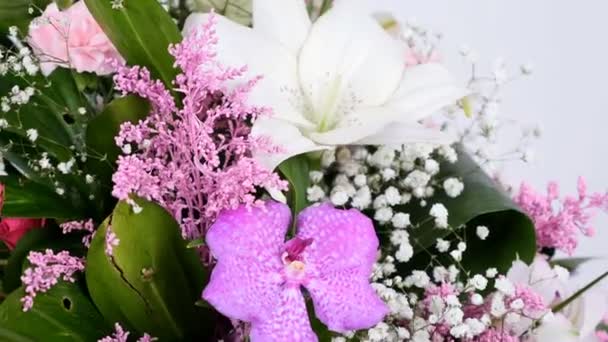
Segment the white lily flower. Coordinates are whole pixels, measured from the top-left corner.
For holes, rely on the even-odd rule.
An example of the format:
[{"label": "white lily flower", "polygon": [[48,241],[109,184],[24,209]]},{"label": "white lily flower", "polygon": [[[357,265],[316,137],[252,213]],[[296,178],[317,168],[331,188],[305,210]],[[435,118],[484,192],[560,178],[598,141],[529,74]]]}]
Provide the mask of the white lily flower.
[{"label": "white lily flower", "polygon": [[[253,0],[253,28],[246,27],[219,16],[216,28],[219,39],[217,57],[222,64],[233,66],[247,65],[249,76],[264,76],[250,95],[249,104],[273,108],[273,117],[256,120],[252,134],[267,136],[282,149],[281,153],[256,155],[256,159],[271,170],[291,156],[341,145],[363,144],[368,145],[399,144],[415,142],[450,143],[451,138],[437,131],[425,128],[418,122],[423,118],[456,101],[466,95],[467,90],[456,86],[447,70],[437,63],[405,68],[406,46],[386,33],[357,0],[336,2],[333,8],[312,24],[302,0]],[[194,27],[207,22],[209,14],[197,14],[189,16],[183,29],[186,36]]]}]

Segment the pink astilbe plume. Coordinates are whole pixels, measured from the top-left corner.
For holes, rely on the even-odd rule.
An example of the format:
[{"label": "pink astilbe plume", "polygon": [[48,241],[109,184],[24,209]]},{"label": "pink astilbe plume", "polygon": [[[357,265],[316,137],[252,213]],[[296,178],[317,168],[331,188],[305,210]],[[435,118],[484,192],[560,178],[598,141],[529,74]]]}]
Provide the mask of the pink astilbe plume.
[{"label": "pink astilbe plume", "polygon": [[284,189],[286,185],[277,175],[259,165],[252,157],[252,150],[276,151],[267,140],[250,136],[251,123],[259,116],[270,114],[267,109],[246,105],[247,96],[258,79],[242,80],[246,67],[235,68],[220,66],[215,60],[215,47],[217,40],[213,16],[209,22],[197,29],[179,44],[169,48],[176,61],[174,65],[182,71],[174,81],[175,92],[182,94],[181,107],[177,106],[171,94],[160,81],[152,80],[150,74],[146,69],[138,67],[121,67],[115,78],[116,87],[125,94],[132,93],[147,99],[153,104],[152,112],[148,118],[136,124],[124,123],[115,143],[126,153],[118,159],[118,169],[113,178],[114,184],[113,195],[123,201],[133,194],[158,202],[172,213],[181,225],[183,237],[191,239],[201,237],[221,210],[235,208],[243,203],[249,206],[257,204],[255,193],[257,188]]},{"label": "pink astilbe plume", "polygon": [[[115,331],[112,335],[101,338],[96,342],[128,342],[130,333],[129,331],[125,331],[123,327],[118,323],[114,323]],[[153,337],[146,333],[136,341],[138,342],[150,342],[158,340]]]},{"label": "pink astilbe plume", "polygon": [[34,303],[34,299],[38,293],[42,293],[46,292],[61,280],[69,282],[75,282],[74,273],[84,270],[84,264],[82,259],[76,257],[70,256],[67,251],[62,251],[56,254],[52,250],[48,249],[44,253],[38,252],[30,252],[28,256],[28,261],[32,264],[25,271],[21,278],[24,285],[26,294],[21,300],[23,307],[23,311],[27,311],[31,309]]},{"label": "pink astilbe plume", "polygon": [[546,195],[538,193],[527,184],[522,184],[515,200],[532,218],[536,227],[537,244],[538,248],[555,248],[571,255],[577,246],[579,233],[589,236],[593,235],[595,231],[590,222],[594,215],[599,209],[608,212],[608,193],[598,193],[588,194],[585,180],[581,177],[578,181],[578,196],[570,196],[560,199],[558,186],[556,182],[549,183]]},{"label": "pink astilbe plume", "polygon": [[63,234],[68,234],[77,231],[82,231],[87,233],[82,237],[82,242],[85,247],[89,248],[95,232],[95,225],[92,219],[77,221],[71,221],[60,224],[60,228],[62,229]]}]

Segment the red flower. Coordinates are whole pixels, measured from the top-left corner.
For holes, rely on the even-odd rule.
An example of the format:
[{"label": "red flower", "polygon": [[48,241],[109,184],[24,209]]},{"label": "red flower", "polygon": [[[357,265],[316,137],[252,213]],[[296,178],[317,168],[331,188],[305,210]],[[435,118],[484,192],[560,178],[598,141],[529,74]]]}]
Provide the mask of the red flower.
[{"label": "red flower", "polygon": [[[20,218],[2,218],[0,222],[0,240],[4,242],[10,250],[14,249],[17,243],[25,233],[32,229],[42,227],[44,224],[44,219]],[[0,211],[2,207],[4,199],[4,186],[0,183]]]}]

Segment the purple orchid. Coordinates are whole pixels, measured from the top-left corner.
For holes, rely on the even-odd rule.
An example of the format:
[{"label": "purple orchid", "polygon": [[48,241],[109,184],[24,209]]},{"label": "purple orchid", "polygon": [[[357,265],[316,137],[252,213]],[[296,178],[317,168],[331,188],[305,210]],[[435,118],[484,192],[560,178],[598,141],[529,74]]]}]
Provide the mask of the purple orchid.
[{"label": "purple orchid", "polygon": [[263,207],[242,207],[222,212],[207,234],[206,240],[211,251],[218,261],[211,275],[211,280],[203,292],[203,298],[223,314],[231,318],[252,323],[251,341],[318,341],[309,322],[304,296],[300,288],[305,287],[312,299],[316,315],[330,330],[341,332],[372,327],[384,318],[388,310],[369,283],[373,263],[376,259],[379,243],[371,220],[357,210],[339,210],[327,204],[310,207],[301,212],[297,220],[297,236],[285,243],[285,237],[291,221],[291,211],[284,203],[266,202]]}]

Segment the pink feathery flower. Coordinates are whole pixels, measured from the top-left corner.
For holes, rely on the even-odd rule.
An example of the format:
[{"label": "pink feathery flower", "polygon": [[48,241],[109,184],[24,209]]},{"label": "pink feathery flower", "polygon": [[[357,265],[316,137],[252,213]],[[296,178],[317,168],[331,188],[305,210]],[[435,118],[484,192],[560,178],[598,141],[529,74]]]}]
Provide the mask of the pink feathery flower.
[{"label": "pink feathery flower", "polygon": [[[128,342],[128,337],[130,334],[130,332],[124,330],[124,329],[119,323],[115,323],[114,328],[115,326],[115,332],[111,335],[98,340],[98,342]],[[157,340],[146,333],[142,337],[137,340],[137,342],[151,342]]]},{"label": "pink feathery flower", "polygon": [[485,331],[479,336],[471,340],[475,342],[518,342],[521,340],[517,336],[513,336],[506,332],[500,329],[490,328]]},{"label": "pink feathery flower", "polygon": [[580,176],[577,187],[578,191],[577,196],[570,196],[560,199],[558,183],[553,182],[549,183],[546,195],[535,192],[526,182],[521,185],[520,190],[514,199],[532,218],[535,225],[538,248],[553,248],[561,250],[571,255],[577,246],[579,232],[587,236],[592,236],[595,231],[590,222],[597,210],[608,211],[608,193],[598,193],[588,194],[585,180]]},{"label": "pink feathery flower", "polygon": [[113,255],[113,248],[119,245],[120,241],[119,239],[113,231],[110,225],[108,225],[106,230],[105,241],[105,253],[108,257]]},{"label": "pink feathery flower", "polygon": [[85,247],[89,248],[93,237],[95,232],[95,225],[92,219],[77,221],[69,221],[59,225],[62,230],[63,234],[67,234],[71,233],[75,231],[83,231],[88,233],[82,238],[82,242]]},{"label": "pink feathery flower", "polygon": [[74,273],[84,270],[84,263],[82,259],[76,257],[70,256],[67,251],[62,251],[56,254],[52,250],[48,249],[44,253],[36,252],[30,252],[28,256],[28,260],[32,266],[27,268],[21,278],[24,285],[26,294],[21,300],[23,307],[23,311],[28,311],[33,305],[34,299],[38,293],[42,293],[46,292],[61,280],[69,282],[75,282]]},{"label": "pink feathery flower", "polygon": [[213,16],[209,22],[196,30],[179,44],[170,47],[169,51],[175,58],[175,66],[182,70],[173,82],[174,90],[182,95],[180,105],[176,104],[173,97],[160,81],[151,79],[150,73],[143,67],[120,67],[115,79],[116,87],[125,94],[132,93],[149,100],[152,105],[152,111],[146,119],[136,124],[124,123],[115,141],[126,154],[118,158],[118,168],[113,177],[113,194],[117,199],[126,200],[133,194],[157,202],[171,212],[181,226],[183,237],[190,239],[202,237],[221,210],[235,208],[242,204],[250,206],[262,204],[255,197],[257,188],[285,189],[287,184],[274,173],[258,164],[253,157],[253,151],[276,151],[267,140],[250,136],[252,122],[261,115],[269,115],[269,109],[247,105],[247,97],[258,79],[243,79],[245,67],[233,68],[220,65],[215,61],[217,38]]},{"label": "pink feathery flower", "polygon": [[539,318],[549,310],[543,299],[541,295],[536,292],[530,287],[524,284],[515,284],[515,293],[506,300],[510,304],[516,300],[522,300],[524,307],[521,309],[524,315],[528,317]]},{"label": "pink feathery flower", "polygon": [[341,332],[372,327],[383,319],[388,310],[369,283],[369,279],[378,250],[379,243],[371,220],[357,210],[339,210],[327,204],[310,207],[301,212],[297,220],[297,235],[285,243],[285,235],[290,227],[291,215],[289,207],[278,202],[267,202],[261,207],[248,207],[243,205],[236,209],[222,211],[207,233],[206,241],[217,262],[202,296],[221,313],[233,319],[251,322],[252,326],[251,335],[252,341],[317,341],[316,337],[310,326],[305,300],[301,287],[305,288],[312,299],[317,317],[331,330]]},{"label": "pink feathery flower", "polygon": [[608,332],[601,330],[597,331],[596,331],[595,335],[599,342],[608,342]]}]

